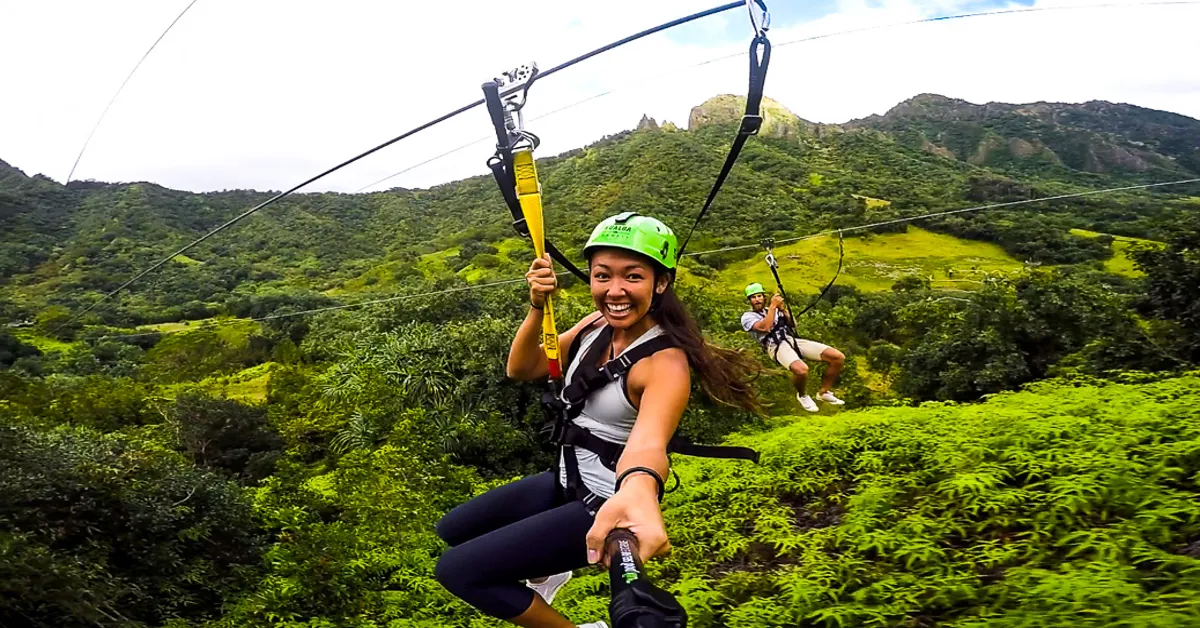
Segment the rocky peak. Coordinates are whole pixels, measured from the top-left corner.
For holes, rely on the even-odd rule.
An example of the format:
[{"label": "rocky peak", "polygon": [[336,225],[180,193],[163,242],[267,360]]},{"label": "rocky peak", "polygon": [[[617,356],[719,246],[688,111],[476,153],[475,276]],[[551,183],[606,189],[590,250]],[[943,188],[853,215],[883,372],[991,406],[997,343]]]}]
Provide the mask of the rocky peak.
[{"label": "rocky peak", "polygon": [[[692,130],[711,124],[738,124],[745,113],[746,97],[728,94],[724,94],[709,99],[702,104],[691,109],[687,129]],[[778,102],[764,96],[760,109],[764,118],[760,134],[766,136],[780,138],[797,138],[802,135],[815,133],[817,128],[815,124],[800,118]]]},{"label": "rocky peak", "polygon": [[0,172],[7,171],[13,172],[24,176],[24,173],[19,169],[9,164],[3,160],[0,160]]},{"label": "rocky peak", "polygon": [[[923,93],[898,103],[882,115],[874,115],[847,123],[848,127],[870,127],[878,125],[916,119],[950,121],[976,121],[987,117],[989,113],[993,113],[997,105],[990,103],[986,105],[976,105],[965,100],[929,93]],[[1012,107],[1006,104],[999,107]]]},{"label": "rocky peak", "polygon": [[655,119],[644,114],[637,126],[637,130],[659,130],[659,126]]}]

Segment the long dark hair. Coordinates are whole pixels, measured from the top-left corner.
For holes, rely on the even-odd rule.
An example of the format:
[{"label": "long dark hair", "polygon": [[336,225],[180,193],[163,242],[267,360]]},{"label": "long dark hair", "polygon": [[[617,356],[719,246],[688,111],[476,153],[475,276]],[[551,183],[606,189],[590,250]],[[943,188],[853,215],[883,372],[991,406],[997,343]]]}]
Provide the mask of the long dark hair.
[{"label": "long dark hair", "polygon": [[761,371],[761,364],[741,352],[716,346],[706,341],[699,328],[674,291],[675,274],[654,262],[656,284],[661,276],[668,275],[668,286],[662,294],[656,294],[652,303],[650,313],[668,336],[686,354],[689,364],[699,375],[701,387],[710,398],[721,404],[737,407],[760,415],[764,410],[752,383]]}]

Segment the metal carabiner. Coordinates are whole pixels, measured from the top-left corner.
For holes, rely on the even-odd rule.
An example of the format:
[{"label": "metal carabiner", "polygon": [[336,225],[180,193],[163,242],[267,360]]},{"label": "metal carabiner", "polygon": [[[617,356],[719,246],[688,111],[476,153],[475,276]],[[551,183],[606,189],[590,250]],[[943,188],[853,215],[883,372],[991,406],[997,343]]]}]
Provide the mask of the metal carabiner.
[{"label": "metal carabiner", "polygon": [[768,265],[773,269],[777,268],[777,261],[773,254],[774,238],[765,238],[759,242],[764,248],[766,252],[765,260]]},{"label": "metal carabiner", "polygon": [[749,14],[751,25],[757,38],[765,38],[767,30],[770,28],[770,14],[767,8],[764,0],[745,0]]},{"label": "metal carabiner", "polygon": [[541,142],[537,136],[525,130],[522,110],[526,103],[529,89],[540,72],[535,61],[503,72],[494,80],[499,89],[501,102],[504,109],[504,121],[512,147],[525,146],[535,149]]}]

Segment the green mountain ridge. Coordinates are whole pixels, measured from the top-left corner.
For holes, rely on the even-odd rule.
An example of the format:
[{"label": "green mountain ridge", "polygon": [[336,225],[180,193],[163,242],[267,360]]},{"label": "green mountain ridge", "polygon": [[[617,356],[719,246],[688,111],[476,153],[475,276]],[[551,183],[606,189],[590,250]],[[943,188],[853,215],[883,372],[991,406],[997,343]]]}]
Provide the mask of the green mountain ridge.
[{"label": "green mountain ridge", "polygon": [[[293,195],[191,251],[187,262],[171,263],[115,301],[97,308],[98,320],[126,324],[203,318],[235,301],[285,293],[302,294],[305,304],[320,303],[376,266],[411,268],[421,257],[468,244],[448,266],[450,272],[477,280],[513,275],[520,266],[492,251],[514,235],[491,177],[478,176],[425,189],[396,189],[366,194],[310,193]],[[771,99],[764,99],[765,129],[747,148],[690,247],[704,250],[882,220],[981,202],[1006,201],[1130,182],[1128,175],[1115,178],[1058,167],[1031,172],[1024,162],[976,165],[938,156],[904,139],[932,123],[894,116],[893,124],[909,124],[909,130],[844,129],[808,123]],[[266,198],[269,193],[243,190],[197,194],[144,183],[71,182],[67,187],[9,166],[0,169],[0,291],[29,315],[53,303],[72,310],[82,308],[156,260]],[[689,225],[722,162],[744,101],[725,94],[694,107],[687,131],[650,123],[540,161],[550,238],[573,254],[598,219],[624,209],[655,213],[680,230]],[[1125,194],[989,218],[977,215],[930,225],[951,235],[1001,242],[1015,257],[1029,259],[1028,240],[1038,224],[1155,239],[1158,215],[1179,211],[1175,197],[1164,194]],[[1112,131],[1163,128],[1160,114],[1131,108]],[[452,273],[418,273],[389,284],[391,291],[422,287],[430,280],[457,280]],[[753,251],[687,261],[703,270],[743,259]],[[1062,236],[1060,250],[1101,249]],[[1154,178],[1171,173],[1158,168],[1136,174]],[[1034,260],[1056,262],[1080,257],[1069,252],[1064,256]]]},{"label": "green mountain ridge", "polygon": [[846,129],[873,129],[892,133],[907,145],[978,165],[1040,168],[1049,165],[1096,173],[1155,173],[1163,175],[1194,175],[1200,172],[1200,121],[1178,114],[1119,103],[1093,101],[1077,104],[1039,102],[1026,104],[989,103],[981,105],[934,94],[922,94],[898,104],[886,113],[848,122]]}]

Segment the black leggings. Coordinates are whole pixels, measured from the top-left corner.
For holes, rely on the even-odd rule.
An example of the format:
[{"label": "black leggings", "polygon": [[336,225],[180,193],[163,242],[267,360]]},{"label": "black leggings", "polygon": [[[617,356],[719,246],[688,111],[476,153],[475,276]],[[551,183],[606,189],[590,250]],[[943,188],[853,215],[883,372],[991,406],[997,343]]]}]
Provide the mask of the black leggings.
[{"label": "black leggings", "polygon": [[499,619],[513,619],[528,610],[536,594],[521,580],[543,577],[587,566],[586,535],[594,520],[580,501],[563,502],[556,474],[546,471],[494,489],[458,506],[444,516],[437,525],[437,534],[451,547],[439,559],[435,572],[437,580],[449,591],[481,611]]}]

